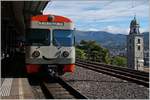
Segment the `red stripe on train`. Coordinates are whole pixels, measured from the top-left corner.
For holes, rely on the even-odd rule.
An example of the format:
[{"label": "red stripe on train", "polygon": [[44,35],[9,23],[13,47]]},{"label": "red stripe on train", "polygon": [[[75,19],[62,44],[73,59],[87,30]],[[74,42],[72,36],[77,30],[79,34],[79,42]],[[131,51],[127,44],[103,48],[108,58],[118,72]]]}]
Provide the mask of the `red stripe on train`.
[{"label": "red stripe on train", "polygon": [[[32,21],[39,21],[52,22],[73,22],[71,20],[67,18],[62,16],[50,15],[36,15],[38,16],[33,16],[32,19]],[[53,16],[55,18],[51,21],[48,20],[48,16]]]}]

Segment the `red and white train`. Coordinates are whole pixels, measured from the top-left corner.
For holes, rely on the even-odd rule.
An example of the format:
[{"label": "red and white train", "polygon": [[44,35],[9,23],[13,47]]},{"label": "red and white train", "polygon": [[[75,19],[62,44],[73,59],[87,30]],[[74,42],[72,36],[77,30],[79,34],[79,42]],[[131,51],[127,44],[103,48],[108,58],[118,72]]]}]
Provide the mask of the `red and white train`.
[{"label": "red and white train", "polygon": [[26,35],[26,40],[27,46],[26,44],[25,51],[26,57],[25,57],[27,73],[32,74],[37,73],[44,69],[46,69],[51,73],[62,75],[66,72],[72,72],[74,71],[75,63],[75,32],[73,22],[68,18],[62,16],[52,15],[36,15],[38,16],[33,16],[31,19],[30,27],[27,32]]}]

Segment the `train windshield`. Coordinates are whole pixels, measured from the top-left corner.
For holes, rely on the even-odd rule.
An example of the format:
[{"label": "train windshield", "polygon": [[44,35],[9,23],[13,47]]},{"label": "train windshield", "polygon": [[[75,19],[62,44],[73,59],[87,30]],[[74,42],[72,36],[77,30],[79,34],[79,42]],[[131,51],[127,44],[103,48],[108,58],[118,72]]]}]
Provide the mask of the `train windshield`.
[{"label": "train windshield", "polygon": [[72,30],[65,30],[55,29],[57,30],[53,30],[53,44],[56,46],[73,46],[74,44],[74,31]]},{"label": "train windshield", "polygon": [[46,29],[30,29],[28,33],[26,35],[26,41],[28,45],[39,46],[43,46],[50,45],[50,30]]}]

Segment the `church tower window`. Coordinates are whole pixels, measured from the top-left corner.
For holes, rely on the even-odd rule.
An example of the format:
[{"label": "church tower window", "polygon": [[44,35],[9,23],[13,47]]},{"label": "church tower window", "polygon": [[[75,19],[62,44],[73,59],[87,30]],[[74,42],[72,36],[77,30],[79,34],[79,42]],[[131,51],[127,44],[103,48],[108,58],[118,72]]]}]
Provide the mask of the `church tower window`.
[{"label": "church tower window", "polygon": [[138,44],[140,44],[140,39],[138,39]]},{"label": "church tower window", "polygon": [[138,46],[138,50],[140,51],[140,46]]}]

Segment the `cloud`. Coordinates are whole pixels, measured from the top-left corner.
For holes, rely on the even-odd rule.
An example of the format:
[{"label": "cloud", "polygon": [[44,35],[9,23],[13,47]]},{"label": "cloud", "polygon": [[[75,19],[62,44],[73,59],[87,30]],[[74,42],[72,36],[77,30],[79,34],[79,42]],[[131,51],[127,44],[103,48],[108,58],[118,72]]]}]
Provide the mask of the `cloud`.
[{"label": "cloud", "polygon": [[[54,1],[46,7],[43,13],[46,14],[53,14],[65,16],[71,18],[75,24],[75,26],[79,29],[95,29],[99,30],[100,29],[105,28],[108,26],[115,26],[119,27],[117,25],[121,26],[127,29],[130,26],[128,25],[135,12],[136,12],[136,14],[139,19],[139,20],[144,19],[148,19],[148,10],[149,6],[148,4],[148,0],[136,0],[136,2],[131,0],[95,0],[91,1],[85,0],[80,1],[78,0],[57,0],[55,1]],[[131,4],[133,3],[134,5]],[[127,25],[124,27],[123,26]],[[114,23],[115,25],[113,25]],[[102,28],[99,28],[100,27]]]},{"label": "cloud", "polygon": [[94,28],[89,28],[88,31],[100,31],[98,29]]},{"label": "cloud", "polygon": [[[125,35],[129,34],[130,28],[125,28],[114,26],[108,26],[103,29],[101,29],[101,31],[105,31],[115,34],[127,34]],[[142,28],[138,29],[140,30],[140,34],[141,33],[148,31],[148,29]]]},{"label": "cloud", "polygon": [[117,33],[122,34],[128,34],[129,33],[129,29],[122,28],[120,27],[112,26],[108,26],[103,29],[101,30],[105,31],[110,32],[114,34],[119,34]]},{"label": "cloud", "polygon": [[139,1],[135,4],[137,4],[133,9],[131,6],[131,1],[127,0],[127,1],[117,1],[115,0],[113,3],[112,0],[108,0],[107,2],[105,1],[55,1],[55,2],[53,1],[51,5],[48,5],[44,11],[44,14],[52,13],[53,14],[59,14],[67,16],[67,15],[71,17],[80,18],[97,19],[106,19],[121,16],[129,16],[133,15],[133,10],[135,13],[136,11],[138,15],[143,16],[147,15],[148,14],[143,14],[143,10],[145,12],[149,11],[145,9],[149,8],[148,7],[148,5],[142,0],[142,3],[141,0],[137,0]]},{"label": "cloud", "polygon": [[149,29],[145,28],[140,28],[139,31],[140,29],[140,33],[147,32],[149,32]]}]

